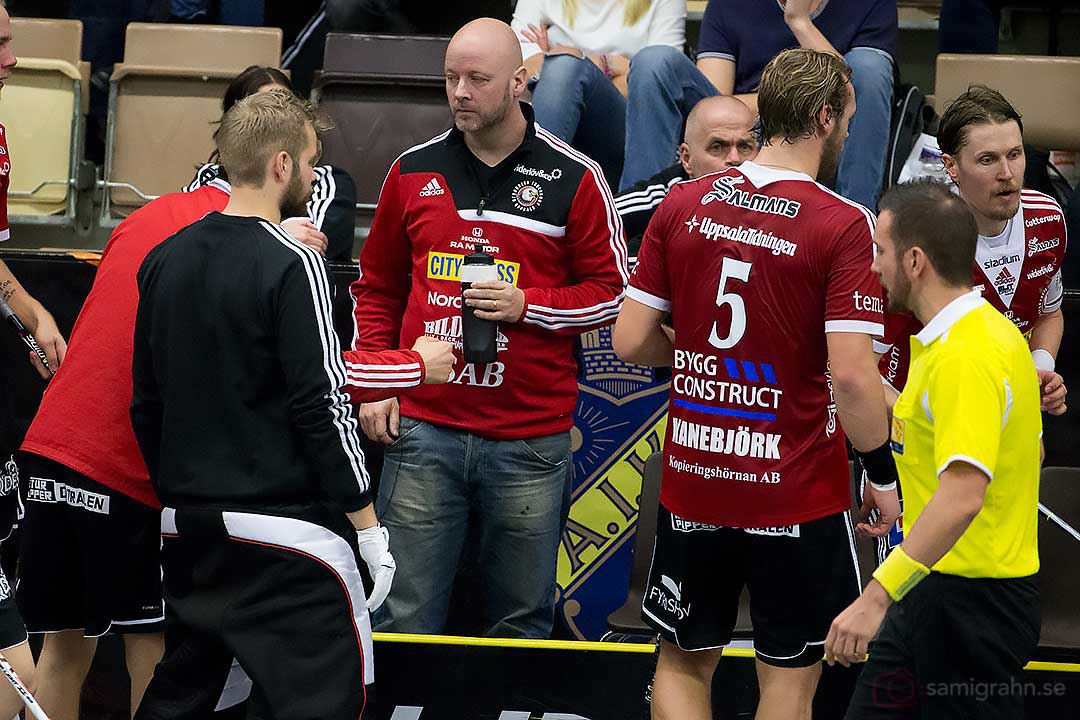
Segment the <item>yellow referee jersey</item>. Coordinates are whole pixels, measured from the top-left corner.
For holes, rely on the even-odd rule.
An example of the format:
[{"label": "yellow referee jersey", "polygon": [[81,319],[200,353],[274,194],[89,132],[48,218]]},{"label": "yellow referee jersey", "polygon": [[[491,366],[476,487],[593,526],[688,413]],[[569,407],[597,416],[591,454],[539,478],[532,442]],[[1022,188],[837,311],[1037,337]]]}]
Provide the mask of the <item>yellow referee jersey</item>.
[{"label": "yellow referee jersey", "polygon": [[1033,575],[1039,568],[1037,536],[1041,422],[1039,385],[1028,345],[1016,326],[981,298],[976,290],[949,303],[912,339],[909,379],[895,406],[890,440],[902,488],[905,525],[912,528],[939,485],[939,476],[953,461],[961,460],[978,468],[990,477],[982,509],[954,546],[932,569],[944,573],[974,578],[1006,578]]}]

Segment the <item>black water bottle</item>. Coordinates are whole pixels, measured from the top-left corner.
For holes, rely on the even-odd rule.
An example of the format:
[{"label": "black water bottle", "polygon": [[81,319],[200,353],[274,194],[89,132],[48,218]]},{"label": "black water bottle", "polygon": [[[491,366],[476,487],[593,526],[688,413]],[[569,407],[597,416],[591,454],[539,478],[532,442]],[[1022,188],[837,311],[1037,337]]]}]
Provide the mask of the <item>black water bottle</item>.
[{"label": "black water bottle", "polygon": [[[466,363],[491,363],[497,360],[497,322],[476,317],[474,308],[466,305],[463,296],[462,307],[462,324],[463,358]],[[471,287],[473,283],[495,281],[499,279],[498,270],[494,263],[494,256],[483,251],[483,245],[476,245],[474,252],[465,256],[460,275],[462,293]]]}]

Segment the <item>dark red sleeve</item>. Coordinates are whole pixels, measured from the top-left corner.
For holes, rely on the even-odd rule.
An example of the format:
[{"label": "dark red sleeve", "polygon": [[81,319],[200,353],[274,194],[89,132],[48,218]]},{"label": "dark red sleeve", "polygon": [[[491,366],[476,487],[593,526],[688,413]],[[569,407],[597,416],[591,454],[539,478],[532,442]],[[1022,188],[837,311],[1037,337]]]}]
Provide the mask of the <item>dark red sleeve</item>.
[{"label": "dark red sleeve", "polygon": [[863,333],[879,339],[884,333],[883,321],[884,305],[882,298],[883,291],[879,279],[871,269],[874,256],[873,242],[874,220],[870,212],[860,208],[862,216],[851,222],[846,229],[835,237],[832,244],[826,291],[825,322],[825,332],[846,332]]},{"label": "dark red sleeve", "polygon": [[910,358],[910,337],[918,332],[922,327],[918,320],[910,313],[901,313],[885,312],[885,336],[879,341],[875,339],[874,351],[880,354],[879,371],[885,381],[898,392],[902,390],[906,383]]},{"label": "dark red sleeve", "polygon": [[590,168],[585,174],[577,190],[567,223],[566,234],[571,263],[571,284],[565,287],[549,288],[529,288],[525,290],[525,308],[521,321],[562,334],[576,335],[613,323],[618,314],[628,276],[626,246],[622,224],[606,181]]},{"label": "dark red sleeve", "polygon": [[359,260],[360,277],[350,286],[354,301],[355,336],[353,347],[357,350],[386,350],[398,346],[401,325],[410,287],[411,247],[405,228],[404,206],[399,193],[400,167],[396,161],[384,182],[370,232],[361,252]]}]

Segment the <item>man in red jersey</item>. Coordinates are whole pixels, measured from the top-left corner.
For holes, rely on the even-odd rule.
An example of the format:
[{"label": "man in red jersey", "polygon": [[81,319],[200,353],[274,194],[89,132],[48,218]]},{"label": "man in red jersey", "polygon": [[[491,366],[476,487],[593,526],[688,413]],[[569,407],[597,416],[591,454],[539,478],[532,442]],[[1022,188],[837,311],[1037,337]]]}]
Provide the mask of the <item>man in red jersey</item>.
[{"label": "man in red jersey", "polygon": [[[1020,114],[998,91],[976,84],[947,106],[940,122],[939,139],[946,171],[976,218],[979,233],[973,284],[990,304],[1015,323],[1028,340],[1040,379],[1043,411],[1056,416],[1065,413],[1066,386],[1054,368],[1064,329],[1062,267],[1067,241],[1063,210],[1052,197],[1022,187],[1026,162],[1023,144],[1023,128]],[[906,382],[910,352],[909,338],[923,327],[912,315],[887,313],[885,341],[876,349],[883,354],[879,362],[881,374],[895,392],[887,392],[891,404]]]},{"label": "man in red jersey", "polygon": [[[993,307],[1013,321],[1028,340],[1040,382],[1042,411],[1059,416],[1066,411],[1066,385],[1054,368],[1064,329],[1062,268],[1068,236],[1061,206],[1050,196],[1022,187],[1026,163],[1021,115],[998,91],[976,84],[952,101],[943,114],[938,135],[946,169],[956,189],[975,216],[978,229],[973,285]],[[910,338],[923,328],[913,314],[886,311],[885,338],[874,348],[880,355],[879,370],[886,383],[886,400],[891,408],[907,380],[910,357]],[[902,519],[890,534],[878,540],[879,561],[903,540]]]},{"label": "man in red jersey", "polygon": [[[73,329],[69,355],[52,381],[22,447],[22,479],[27,491],[27,516],[23,526],[18,598],[30,632],[46,633],[39,663],[39,701],[53,719],[77,719],[79,694],[94,655],[97,637],[111,631],[124,634],[131,685],[131,709],[134,713],[161,654],[163,617],[159,547],[159,506],[131,426],[133,328],[138,299],[136,273],[148,252],[174,233],[229,203],[231,185],[219,179],[193,192],[168,194],[139,209],[117,227],[105,248],[93,286]],[[449,344],[425,338],[413,349],[378,354],[345,352],[349,392],[354,402],[379,399],[425,382],[445,382],[453,361]]]},{"label": "man in red jersey", "polygon": [[451,130],[405,152],[392,166],[383,185],[371,232],[360,257],[361,277],[353,286],[358,326],[356,349],[379,350],[427,333],[461,344],[461,288],[459,270],[464,256],[480,243],[493,255],[502,280],[475,284],[464,295],[478,317],[498,322],[498,362],[462,365],[449,386],[420,390],[398,404],[397,400],[361,407],[361,423],[368,436],[388,444],[376,508],[380,521],[390,529],[391,549],[402,565],[393,589],[376,619],[377,630],[436,633],[445,629],[451,588],[467,537],[470,513],[475,516],[483,598],[480,623],[486,636],[548,637],[553,621],[556,557],[569,502],[570,434],[577,395],[574,339],[581,333],[611,323],[617,315],[627,275],[622,226],[600,167],[534,123],[531,107],[518,101],[528,80],[516,36],[506,23],[482,18],[463,27],[450,42],[445,61],[446,91],[455,122]]},{"label": "man in red jersey", "polygon": [[[840,57],[803,48],[782,52],[764,69],[758,95],[764,144],[757,158],[735,168],[674,186],[650,223],[613,337],[616,353],[629,362],[674,368],[655,555],[643,604],[643,616],[662,638],[653,696],[653,719],[703,720],[712,717],[709,691],[722,646],[730,641],[742,588],[749,586],[760,695],[757,718],[809,719],[829,622],[861,592],[851,519],[845,431],[870,468],[871,494],[883,516],[864,532],[885,533],[898,512],[894,468],[888,448],[885,406],[870,339],[882,333],[882,290],[871,270],[874,217],[871,212],[820,185],[834,176],[855,104],[849,70]],[[660,327],[668,312],[674,317],[674,344]]]}]

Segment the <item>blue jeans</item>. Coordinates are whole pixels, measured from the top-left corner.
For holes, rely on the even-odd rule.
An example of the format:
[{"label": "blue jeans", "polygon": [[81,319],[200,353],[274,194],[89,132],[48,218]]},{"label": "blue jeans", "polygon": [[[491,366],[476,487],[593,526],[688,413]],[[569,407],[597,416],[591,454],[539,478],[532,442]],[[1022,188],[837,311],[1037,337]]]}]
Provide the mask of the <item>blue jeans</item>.
[{"label": "blue jeans", "polygon": [[714,86],[681,51],[669,46],[650,46],[641,50],[632,58],[628,79],[628,98],[626,117],[626,138],[623,171],[619,185],[621,191],[649,178],[677,162],[677,150],[681,142],[685,120],[694,106],[702,99],[719,94]]},{"label": "blue jeans", "polygon": [[[454,580],[465,551],[476,555],[480,617],[485,637],[548,638],[553,625],[557,553],[569,506],[570,490],[570,438],[568,432],[524,440],[496,441],[402,416],[399,438],[386,449],[376,508],[380,521],[390,532],[390,548],[398,567],[390,595],[373,619],[379,631],[433,634],[444,632]],[[466,548],[466,538],[475,538],[476,548]]]},{"label": "blue jeans", "polygon": [[[625,161],[619,189],[625,189],[672,165],[681,139],[686,116],[697,102],[719,92],[681,51],[667,46],[651,46],[641,51],[632,59],[628,82],[630,100],[627,109]],[[893,80],[891,59],[883,53],[868,48],[855,48],[844,57],[853,71],[852,83],[856,92],[857,110],[851,124],[838,175],[837,190],[844,196],[875,209],[882,182],[890,127]]]},{"label": "blue jeans", "polygon": [[849,126],[847,138],[838,173],[836,190],[842,195],[863,205],[876,212],[878,198],[881,192],[890,130],[894,78],[891,58],[883,52],[868,48],[854,48],[843,57],[852,70],[852,82],[855,92],[857,108]]},{"label": "blue jeans", "polygon": [[593,62],[570,55],[561,54],[546,57],[538,81],[532,91],[532,102],[536,121],[544,128],[600,164],[609,183],[613,187],[622,173],[626,115],[626,100],[615,86]]}]

